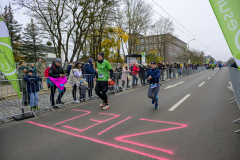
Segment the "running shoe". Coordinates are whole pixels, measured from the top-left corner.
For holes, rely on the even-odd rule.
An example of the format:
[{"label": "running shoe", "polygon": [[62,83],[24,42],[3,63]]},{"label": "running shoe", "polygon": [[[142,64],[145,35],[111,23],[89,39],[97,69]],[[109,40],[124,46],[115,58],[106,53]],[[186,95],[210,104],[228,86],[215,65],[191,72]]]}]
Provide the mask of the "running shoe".
[{"label": "running shoe", "polygon": [[110,106],[109,105],[105,105],[102,109],[102,110],[106,110],[110,108]]},{"label": "running shoe", "polygon": [[152,104],[154,104],[154,99],[152,99]]},{"label": "running shoe", "polygon": [[155,109],[159,109],[159,106],[155,106]]},{"label": "running shoe", "polygon": [[40,109],[37,105],[36,108],[37,110],[41,110]]},{"label": "running shoe", "polygon": [[[101,109],[102,108],[106,105],[105,102],[102,102],[100,105]],[[109,102],[108,100],[107,103]]]},{"label": "running shoe", "polygon": [[76,100],[72,103],[80,103],[80,101]]}]

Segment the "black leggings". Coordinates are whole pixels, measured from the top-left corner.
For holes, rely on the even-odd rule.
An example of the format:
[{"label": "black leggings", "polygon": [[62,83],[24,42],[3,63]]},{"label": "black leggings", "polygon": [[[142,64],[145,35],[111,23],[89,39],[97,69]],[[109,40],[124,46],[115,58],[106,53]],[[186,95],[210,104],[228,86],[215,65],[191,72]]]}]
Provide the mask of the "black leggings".
[{"label": "black leggings", "polygon": [[[96,93],[106,104],[108,99],[106,92],[107,91],[103,91],[99,92],[101,91],[96,91]],[[101,92],[102,92],[102,93],[101,94]]]},{"label": "black leggings", "polygon": [[73,99],[74,100],[76,100],[76,93],[77,87],[76,83],[73,87],[72,93]]}]

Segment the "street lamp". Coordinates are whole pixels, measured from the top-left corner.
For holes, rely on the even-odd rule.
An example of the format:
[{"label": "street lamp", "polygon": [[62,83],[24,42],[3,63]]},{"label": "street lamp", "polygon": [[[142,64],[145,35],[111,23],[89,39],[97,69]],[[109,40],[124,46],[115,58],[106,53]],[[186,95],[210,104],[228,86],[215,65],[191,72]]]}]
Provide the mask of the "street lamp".
[{"label": "street lamp", "polygon": [[188,45],[187,52],[188,54],[189,48],[189,42],[194,41],[196,39],[191,39],[193,40],[188,41]]}]

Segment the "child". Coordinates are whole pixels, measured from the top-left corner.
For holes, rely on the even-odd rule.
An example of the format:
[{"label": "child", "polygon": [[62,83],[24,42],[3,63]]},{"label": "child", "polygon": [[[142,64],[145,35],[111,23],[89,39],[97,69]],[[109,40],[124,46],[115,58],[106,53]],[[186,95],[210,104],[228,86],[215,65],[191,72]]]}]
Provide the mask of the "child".
[{"label": "child", "polygon": [[40,108],[38,106],[38,96],[39,86],[39,82],[37,82],[41,79],[38,76],[34,75],[34,73],[33,69],[29,69],[28,72],[24,78],[24,81],[28,82],[27,83],[27,92],[29,93],[30,97],[30,102],[31,110],[33,111],[37,109],[39,110]]},{"label": "child", "polygon": [[90,90],[90,88],[89,88],[85,85],[83,81],[80,81],[79,91],[80,97],[80,102],[83,101],[85,101],[86,97],[86,90]]}]

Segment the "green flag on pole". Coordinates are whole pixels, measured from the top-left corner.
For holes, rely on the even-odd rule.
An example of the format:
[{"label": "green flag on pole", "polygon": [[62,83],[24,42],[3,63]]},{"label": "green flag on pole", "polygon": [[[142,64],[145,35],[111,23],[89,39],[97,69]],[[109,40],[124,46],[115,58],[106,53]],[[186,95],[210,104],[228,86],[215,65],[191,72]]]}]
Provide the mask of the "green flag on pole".
[{"label": "green flag on pole", "polygon": [[[8,30],[6,25],[2,19],[0,17],[0,69],[8,80],[14,80],[18,79],[16,71],[15,63],[10,39]],[[19,82],[17,81],[10,81],[14,89],[18,95],[19,99],[21,99],[20,89],[19,86]]]},{"label": "green flag on pole", "polygon": [[239,69],[240,67],[240,0],[209,0],[216,16],[223,33],[226,40],[231,51],[238,66]]}]

